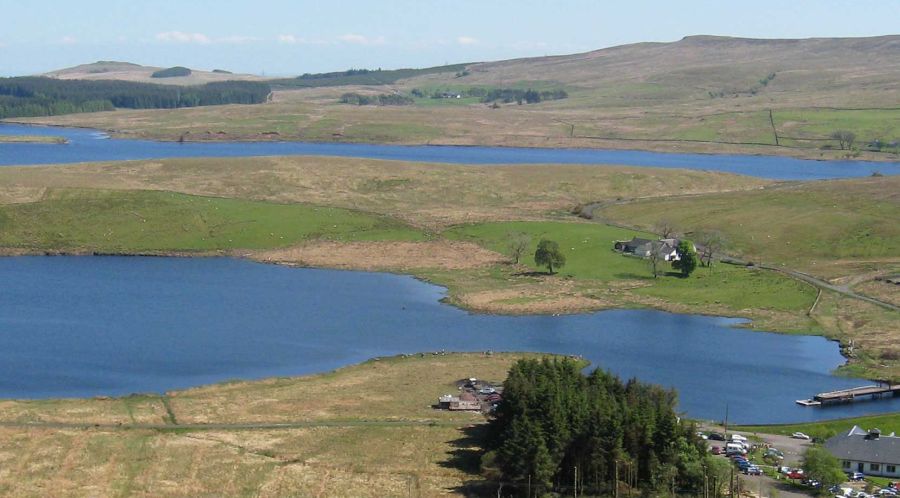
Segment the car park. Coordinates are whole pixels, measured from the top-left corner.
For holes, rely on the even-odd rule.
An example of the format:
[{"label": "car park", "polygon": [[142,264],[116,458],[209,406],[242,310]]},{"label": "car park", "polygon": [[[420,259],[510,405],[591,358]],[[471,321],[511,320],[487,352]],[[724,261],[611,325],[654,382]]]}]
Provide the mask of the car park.
[{"label": "car park", "polygon": [[750,465],[750,466],[745,469],[744,468],[744,473],[748,475],[752,475],[757,476],[762,475],[762,471],[761,468],[755,465]]}]

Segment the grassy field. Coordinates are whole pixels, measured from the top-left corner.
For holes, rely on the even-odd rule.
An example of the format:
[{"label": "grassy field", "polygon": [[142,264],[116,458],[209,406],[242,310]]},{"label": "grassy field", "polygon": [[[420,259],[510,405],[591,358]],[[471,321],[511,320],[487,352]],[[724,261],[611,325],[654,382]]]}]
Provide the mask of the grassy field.
[{"label": "grassy field", "polygon": [[883,177],[846,181],[827,181],[788,185],[738,193],[683,197],[654,201],[639,201],[606,206],[594,213],[600,218],[648,228],[660,221],[662,212],[683,234],[705,229],[714,229],[723,232],[730,242],[732,252],[750,261],[781,264],[826,278],[835,278],[858,272],[863,268],[884,269],[900,265],[900,255],[896,249],[900,244],[900,224],[896,223],[900,205],[900,177]]},{"label": "grassy field", "polygon": [[47,251],[104,252],[120,253],[218,251],[233,249],[263,249],[288,246],[313,239],[345,241],[400,240],[422,240],[423,233],[388,218],[338,208],[280,204],[194,196],[158,191],[105,191],[60,189],[48,191],[40,201],[0,206],[0,245],[7,248]]},{"label": "grassy field", "polygon": [[[664,276],[654,279],[647,262],[637,258],[625,256],[612,250],[614,240],[628,240],[634,236],[653,237],[649,234],[591,223],[546,222],[511,222],[468,225],[452,228],[442,234],[449,238],[474,242],[501,253],[508,253],[507,244],[512,234],[523,233],[530,237],[530,245],[522,262],[529,270],[547,271],[534,265],[532,256],[539,240],[545,238],[558,242],[567,259],[557,278],[576,280],[576,285],[588,285],[593,288],[585,293],[602,303],[604,299],[617,301],[625,305],[647,305],[655,301],[676,304],[681,311],[692,309],[746,315],[747,310],[753,310],[751,314],[761,320],[757,327],[774,326],[773,322],[762,318],[782,314],[803,315],[815,301],[816,291],[812,287],[776,274],[748,270],[728,265],[715,265],[711,268],[700,268],[690,278],[684,279],[673,275],[669,264],[662,262],[659,267]],[[809,320],[784,320],[777,321],[777,329],[783,331],[818,332],[818,327]],[[528,298],[520,296],[520,301]]]},{"label": "grassy field", "polygon": [[58,144],[66,144],[66,139],[62,137],[41,135],[0,135],[0,143],[35,143]]},{"label": "grassy field", "polygon": [[789,436],[795,432],[802,432],[815,438],[826,439],[839,433],[847,431],[855,425],[865,429],[879,428],[885,434],[893,432],[900,432],[900,414],[895,413],[891,414],[878,415],[841,419],[819,422],[796,424],[762,425],[758,426],[735,426],[733,430],[785,435]]},{"label": "grassy field", "polygon": [[[25,497],[54,495],[137,496],[433,496],[448,494],[477,478],[477,442],[473,438],[484,418],[479,414],[437,411],[430,408],[440,394],[456,391],[455,381],[472,376],[502,382],[511,363],[523,354],[456,354],[436,357],[430,354],[403,358],[386,358],[315,376],[220,384],[167,394],[173,418],[166,414],[160,397],[23,401],[0,401],[0,494]],[[286,428],[229,428],[212,424],[290,422]],[[84,424],[86,428],[59,428],[43,425],[9,426],[21,422],[71,422]],[[134,423],[165,424],[163,428],[128,427]]]},{"label": "grassy field", "polygon": [[579,204],[625,198],[750,189],[772,184],[765,180],[722,173],[616,166],[538,165],[504,166],[472,166],[322,157],[260,157],[242,158],[175,159],[43,167],[0,168],[0,204],[39,201],[46,188],[117,189],[165,190],[195,195],[329,206],[385,214],[418,226],[441,228],[453,224],[483,220],[545,218],[549,212],[569,212]]}]

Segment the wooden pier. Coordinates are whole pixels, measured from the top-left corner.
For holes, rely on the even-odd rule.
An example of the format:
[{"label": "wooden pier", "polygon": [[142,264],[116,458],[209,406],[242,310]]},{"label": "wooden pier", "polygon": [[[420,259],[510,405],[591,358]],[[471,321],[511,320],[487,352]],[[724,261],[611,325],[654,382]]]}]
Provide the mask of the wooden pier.
[{"label": "wooden pier", "polygon": [[881,384],[877,385],[870,385],[847,389],[821,393],[817,394],[812,398],[807,400],[797,400],[797,403],[806,406],[816,406],[828,404],[854,402],[857,398],[878,399],[889,395],[891,396],[896,395],[900,390],[900,384]]}]

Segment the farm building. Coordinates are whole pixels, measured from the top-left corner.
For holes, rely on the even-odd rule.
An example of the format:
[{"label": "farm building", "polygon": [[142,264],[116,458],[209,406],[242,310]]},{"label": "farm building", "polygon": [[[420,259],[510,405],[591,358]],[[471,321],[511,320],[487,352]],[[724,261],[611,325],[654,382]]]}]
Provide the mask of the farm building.
[{"label": "farm building", "polygon": [[900,477],[900,438],[893,433],[884,437],[878,429],[864,430],[856,425],[848,431],[828,439],[825,443],[824,447],[842,462],[842,467],[845,472],[860,472],[870,476],[893,477]]},{"label": "farm building", "polygon": [[680,241],[674,238],[660,239],[656,241],[635,237],[628,241],[616,241],[614,244],[614,249],[627,254],[632,254],[644,258],[648,258],[655,247],[661,261],[674,261],[679,259],[676,249]]}]

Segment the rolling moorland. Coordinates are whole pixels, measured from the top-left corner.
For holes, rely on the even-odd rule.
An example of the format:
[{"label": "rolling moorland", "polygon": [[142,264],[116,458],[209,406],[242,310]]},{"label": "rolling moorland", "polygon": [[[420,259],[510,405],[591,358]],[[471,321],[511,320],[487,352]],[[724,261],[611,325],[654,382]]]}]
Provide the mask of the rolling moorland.
[{"label": "rolling moorland", "polygon": [[[5,254],[136,254],[243,257],[270,263],[408,273],[449,288],[447,302],[475,311],[495,313],[570,313],[622,307],[746,317],[750,328],[826,336],[840,341],[849,360],[841,374],[900,380],[900,320],[898,287],[875,278],[900,273],[900,176],[806,182],[780,182],[706,171],[558,165],[462,166],[344,158],[264,157],[149,160],[60,166],[0,168],[0,253]],[[896,160],[893,150],[866,150],[865,141],[900,138],[900,36],[860,39],[768,40],[692,37],[671,44],[639,44],[574,55],[384,73],[308,77],[278,86],[270,103],[158,110],[125,110],[19,120],[103,128],[119,136],[170,140],[261,139],[625,148]],[[472,376],[501,382],[518,354],[388,357],[316,376],[231,382],[157,395],[68,400],[0,401],[0,494],[19,496],[74,495],[107,496],[431,496],[478,489],[483,416],[435,411],[430,406],[438,395],[453,391],[457,380]],[[668,272],[655,279],[646,261],[612,252],[613,241],[654,235],[662,221],[689,238],[714,229],[727,240],[721,255],[755,263],[754,267],[716,262],[683,279]],[[567,98],[531,104],[480,102],[479,97],[431,98],[436,93],[463,93],[473,88],[565,90]],[[540,238],[558,241],[568,263],[551,276],[532,261]],[[856,420],[780,427],[747,427],[751,431],[829,435]],[[339,102],[345,92],[375,96],[397,92],[414,100],[410,105],[352,105]],[[855,133],[858,144],[846,151],[828,135],[842,129]],[[891,430],[899,417],[890,415],[858,421]],[[517,263],[508,242],[523,236],[529,242]],[[814,279],[816,286],[777,270],[796,270]],[[858,299],[854,294],[876,298],[882,305]]]},{"label": "rolling moorland", "polygon": [[[557,147],[589,147],[785,155],[827,159],[851,157],[873,160],[896,160],[897,147],[892,145],[900,138],[900,58],[900,36],[794,40],[759,40],[695,35],[673,43],[644,43],[610,48],[582,54],[458,65],[420,70],[375,71],[365,74],[308,75],[294,80],[271,80],[275,91],[270,104],[197,109],[104,112],[18,120],[30,122],[103,128],[121,136],[161,139],[298,140]],[[515,102],[494,106],[467,95],[475,89],[530,89],[541,91],[565,90],[567,98],[520,105]],[[411,97],[411,105],[360,106],[339,102],[347,92],[373,96],[391,94]],[[835,131],[849,131],[857,137],[851,146],[830,138]],[[462,98],[432,98],[436,95],[458,95]]]}]

